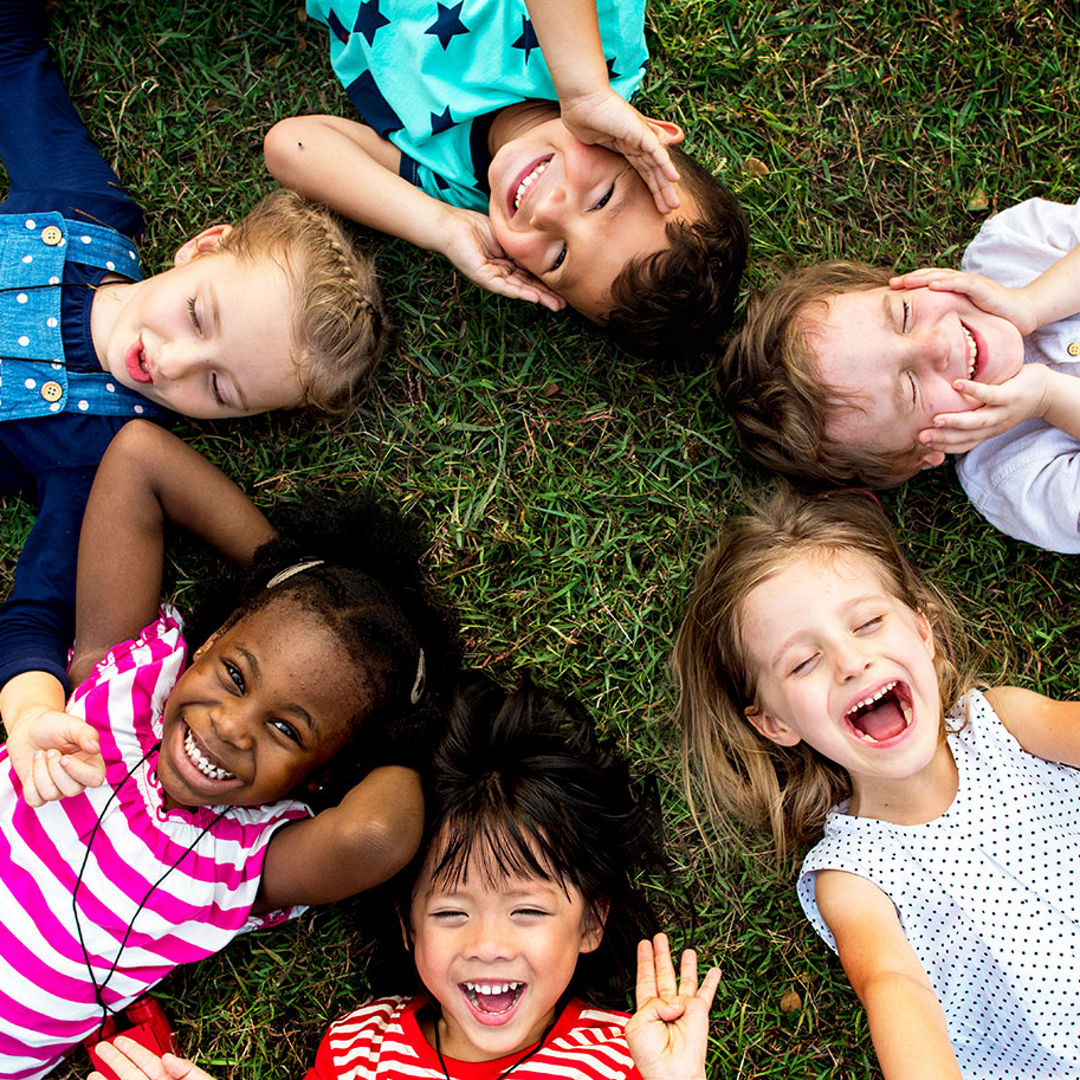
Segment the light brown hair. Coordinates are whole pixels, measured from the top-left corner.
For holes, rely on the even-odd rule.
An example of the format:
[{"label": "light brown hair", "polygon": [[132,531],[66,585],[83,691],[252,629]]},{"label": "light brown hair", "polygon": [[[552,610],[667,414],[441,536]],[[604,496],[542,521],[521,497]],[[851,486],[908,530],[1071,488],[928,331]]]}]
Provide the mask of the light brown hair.
[{"label": "light brown hair", "polygon": [[863,484],[873,487],[890,487],[913,475],[918,470],[916,449],[884,452],[827,438],[826,422],[838,407],[861,407],[858,398],[846,398],[822,382],[811,337],[818,313],[827,314],[829,297],[887,286],[892,272],[857,262],[838,260],[798,269],[784,276],[770,292],[752,297],[746,321],[715,368],[716,386],[729,411],[746,451],[764,468],[798,482],[817,484]]},{"label": "light brown hair", "polygon": [[218,251],[229,251],[246,263],[267,255],[276,261],[291,283],[295,307],[293,326],[293,356],[305,397],[304,404],[326,412],[339,413],[348,410],[366,390],[387,342],[388,321],[371,259],[353,242],[337,218],[324,208],[292,192],[280,188],[264,198],[223,238]]},{"label": "light brown hair", "polygon": [[785,486],[761,508],[729,524],[698,570],[671,660],[678,684],[684,782],[694,815],[722,826],[733,816],[758,828],[769,828],[781,859],[801,843],[819,836],[828,810],[853,794],[846,771],[802,742],[792,747],[779,746],[759,733],[746,717],[746,709],[758,706],[756,672],[750,669],[740,629],[746,600],[757,586],[797,561],[813,555],[857,554],[871,561],[889,592],[908,607],[924,615],[935,633],[935,662],[943,714],[973,682],[953,648],[963,645],[955,609],[934,588],[921,581],[900,551],[895,535],[875,499],[866,492],[836,491],[802,496]]}]

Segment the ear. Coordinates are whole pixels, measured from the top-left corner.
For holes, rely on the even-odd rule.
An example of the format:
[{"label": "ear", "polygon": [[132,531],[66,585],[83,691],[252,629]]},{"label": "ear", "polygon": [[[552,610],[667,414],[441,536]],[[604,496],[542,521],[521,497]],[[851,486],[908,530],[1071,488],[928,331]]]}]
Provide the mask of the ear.
[{"label": "ear", "polygon": [[412,952],[412,937],[410,928],[407,919],[407,913],[398,905],[397,914],[404,948],[408,952]]},{"label": "ear", "polygon": [[611,905],[605,900],[592,905],[585,916],[583,937],[579,952],[583,954],[595,951],[599,946],[603,938],[604,928]]},{"label": "ear", "polygon": [[783,721],[767,713],[759,711],[755,706],[748,706],[744,711],[745,717],[762,736],[778,745],[790,747],[797,745],[802,737],[785,725]]},{"label": "ear", "polygon": [[940,451],[926,450],[917,456],[916,461],[916,469],[921,470],[936,467],[944,463],[946,456],[944,452]]},{"label": "ear", "polygon": [[198,661],[202,654],[213,645],[222,632],[222,628],[218,628],[208,637],[204,641],[195,651],[192,657],[192,662]]},{"label": "ear", "polygon": [[181,245],[174,257],[174,265],[181,265],[201,255],[214,251],[222,240],[232,231],[233,226],[225,223],[220,223],[207,228]]},{"label": "ear", "polygon": [[916,614],[919,635],[923,642],[931,659],[936,655],[936,645],[934,635],[933,627],[928,617],[921,611],[917,611]]},{"label": "ear", "polygon": [[658,137],[663,145],[676,145],[684,141],[684,132],[680,126],[672,122],[645,117],[646,121],[651,128]]}]

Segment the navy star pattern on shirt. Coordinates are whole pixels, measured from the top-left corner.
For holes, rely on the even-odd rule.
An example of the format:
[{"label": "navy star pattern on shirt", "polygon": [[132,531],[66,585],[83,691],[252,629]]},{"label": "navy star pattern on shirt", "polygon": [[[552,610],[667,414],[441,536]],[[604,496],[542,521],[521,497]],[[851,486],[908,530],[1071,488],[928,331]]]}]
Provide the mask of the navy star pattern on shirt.
[{"label": "navy star pattern on shirt", "polygon": [[364,72],[345,88],[347,95],[366,123],[373,128],[381,137],[386,138],[390,132],[400,130],[403,126],[401,119],[379,89],[370,70]]},{"label": "navy star pattern on shirt", "polygon": [[433,112],[430,113],[431,127],[431,131],[433,136],[452,128],[456,121],[452,118],[450,106],[448,104],[441,114]]},{"label": "navy star pattern on shirt", "polygon": [[331,9],[328,15],[328,27],[335,37],[343,44],[347,44],[349,39],[349,32],[335,12]]},{"label": "navy star pattern on shirt", "polygon": [[522,32],[520,37],[512,43],[512,48],[524,50],[525,62],[527,65],[532,48],[533,49],[539,48],[539,43],[534,30],[532,22],[526,16],[522,16]]},{"label": "navy star pattern on shirt", "polygon": [[440,2],[437,3],[438,16],[435,22],[425,30],[425,34],[437,35],[444,52],[448,47],[454,36],[469,33],[469,29],[462,23],[459,16],[465,0],[461,0],[456,5],[449,7]]},{"label": "navy star pattern on shirt", "polygon": [[606,63],[609,81],[615,81],[621,77],[621,73],[615,69],[616,57],[612,57],[607,59],[606,58]]},{"label": "navy star pattern on shirt", "polygon": [[381,14],[379,7],[379,0],[365,0],[360,5],[352,32],[363,34],[369,46],[373,45],[376,32],[384,26],[389,25],[390,20]]}]

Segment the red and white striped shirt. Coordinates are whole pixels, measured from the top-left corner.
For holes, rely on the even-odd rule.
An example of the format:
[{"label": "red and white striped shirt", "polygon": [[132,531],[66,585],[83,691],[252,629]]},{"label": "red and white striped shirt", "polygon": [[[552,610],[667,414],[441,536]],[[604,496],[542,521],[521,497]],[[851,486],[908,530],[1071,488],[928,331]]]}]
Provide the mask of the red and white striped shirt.
[{"label": "red and white striped shirt", "polygon": [[[416,1014],[427,1002],[425,996],[376,998],[332,1024],[321,1042],[314,1065],[305,1080],[447,1080],[435,1050],[425,1041]],[[513,1080],[641,1080],[625,1040],[624,1028],[629,1016],[624,1013],[591,1008],[576,998],[567,1004],[541,1048],[515,1067],[522,1052],[483,1062],[464,1062],[444,1056],[452,1080],[494,1080],[510,1068]]]},{"label": "red and white striped shirt", "polygon": [[[120,1010],[180,964],[203,958],[223,948],[235,935],[301,913],[302,907],[257,918],[249,914],[258,889],[267,842],[277,827],[310,813],[302,803],[285,800],[261,807],[234,807],[214,822],[221,808],[166,809],[156,767],[164,704],[184,666],[186,649],[175,613],[167,610],[135,640],[117,644],[73,695],[67,710],[88,720],[98,732],[107,774],[103,786],[34,809],[26,804],[5,747],[0,747],[0,1075],[11,1080],[31,1080],[48,1072],[72,1046],[97,1027],[102,1018],[88,970],[87,956],[110,1007]],[[114,975],[108,975],[138,906],[152,884],[179,859],[137,915]],[[78,892],[78,927],[73,912],[73,894],[90,837],[100,816]],[[211,825],[186,856],[184,852],[207,825]]]}]

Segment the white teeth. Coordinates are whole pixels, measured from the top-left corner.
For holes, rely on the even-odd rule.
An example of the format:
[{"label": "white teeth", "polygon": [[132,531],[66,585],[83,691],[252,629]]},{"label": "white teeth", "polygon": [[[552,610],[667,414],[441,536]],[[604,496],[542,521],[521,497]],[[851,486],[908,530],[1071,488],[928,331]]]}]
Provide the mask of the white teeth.
[{"label": "white teeth", "polygon": [[236,777],[224,769],[213,765],[199,749],[194,740],[193,733],[189,727],[184,742],[184,749],[189,759],[195,766],[197,770],[211,780],[230,780]]},{"label": "white teeth", "polygon": [[967,378],[970,380],[974,378],[977,360],[977,346],[974,338],[970,331],[961,323],[961,328],[965,336],[968,349],[968,363]]},{"label": "white teeth", "polygon": [[[880,699],[897,685],[897,679],[880,688],[873,694],[855,703],[848,711],[848,716],[861,709],[871,705]],[[871,738],[864,735],[863,738]]]},{"label": "white teeth", "polygon": [[515,193],[513,204],[516,211],[518,209],[523,198],[526,190],[548,167],[549,161],[545,160],[540,163],[536,168],[522,179]]},{"label": "white teeth", "polygon": [[471,992],[484,995],[490,995],[509,992],[508,991],[515,990],[525,984],[517,982],[499,983],[482,983],[464,982],[463,985]]}]

